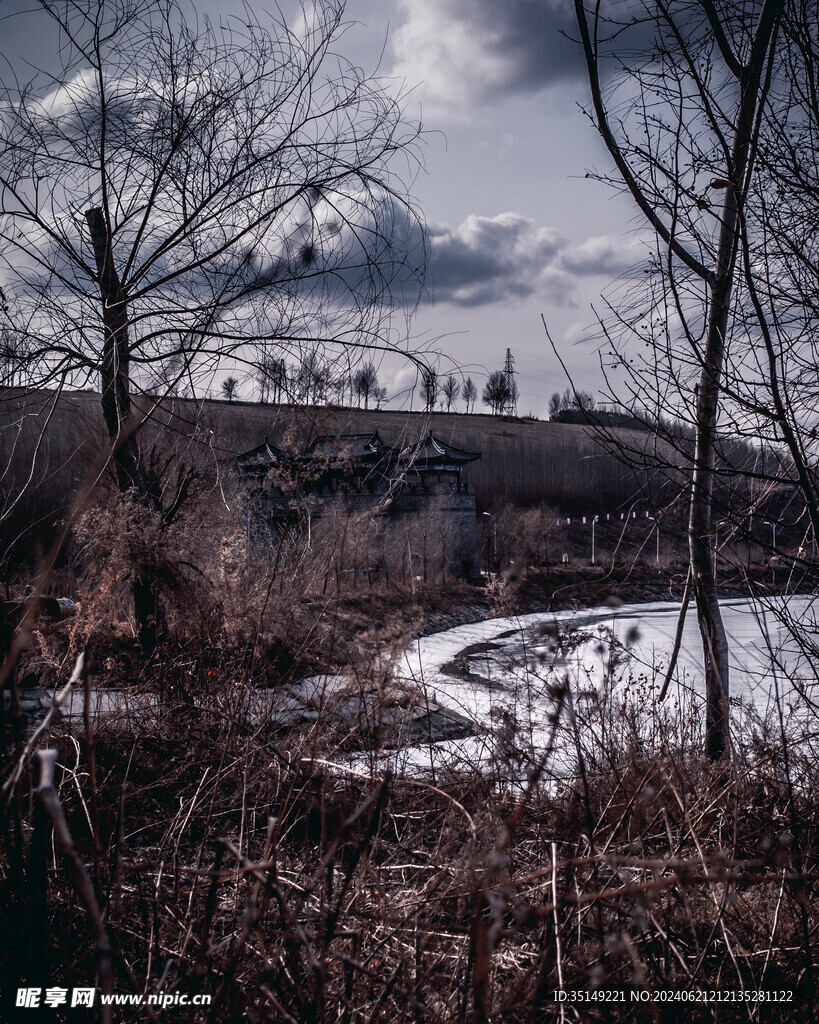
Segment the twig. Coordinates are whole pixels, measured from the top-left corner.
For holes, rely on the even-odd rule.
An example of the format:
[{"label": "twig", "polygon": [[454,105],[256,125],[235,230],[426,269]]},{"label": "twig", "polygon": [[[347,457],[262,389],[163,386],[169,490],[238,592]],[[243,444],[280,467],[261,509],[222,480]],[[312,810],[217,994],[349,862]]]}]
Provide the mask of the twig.
[{"label": "twig", "polygon": [[[556,961],[559,988],[562,992],[564,987],[562,961],[562,949],[561,945],[557,887],[557,843],[551,842],[551,855],[552,865],[551,880],[552,900],[554,908],[554,918]],[[565,1009],[561,1002],[560,1007],[560,1020],[565,1022]]]},{"label": "twig", "polygon": [[658,702],[662,702],[665,698],[667,691],[675,670],[680,650],[686,615],[692,590],[692,571],[689,565],[685,587],[675,633],[674,641],[666,674],[658,696]]},{"label": "twig", "polygon": [[[86,908],[95,930],[100,987],[103,995],[113,994],[112,952],[110,940],[91,881],[75,845],[66,821],[58,795],[53,783],[53,776],[58,752],[52,748],[37,752],[41,772],[37,795],[41,805],[50,819],[65,861],[78,893]],[[111,1024],[111,1005],[102,1005],[101,1010],[103,1024]]]},{"label": "twig", "polygon": [[26,744],[14,767],[0,790],[0,794],[7,798],[7,803],[10,802],[15,786],[21,775],[26,761],[34,749],[39,738],[49,727],[55,715],[85,671],[85,652],[79,652],[72,675],[61,691],[54,697],[52,705],[41,724],[34,732]]}]

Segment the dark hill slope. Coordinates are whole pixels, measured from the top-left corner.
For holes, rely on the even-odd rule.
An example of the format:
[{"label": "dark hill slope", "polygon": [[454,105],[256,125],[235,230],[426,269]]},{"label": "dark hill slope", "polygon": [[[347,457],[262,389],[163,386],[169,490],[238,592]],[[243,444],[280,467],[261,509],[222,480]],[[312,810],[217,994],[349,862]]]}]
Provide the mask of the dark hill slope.
[{"label": "dark hill slope", "polygon": [[[587,426],[527,420],[514,420],[478,414],[419,413],[264,406],[255,404],[208,402],[204,411],[209,425],[222,445],[231,453],[245,451],[260,443],[266,434],[277,445],[304,445],[317,434],[378,431],[385,443],[411,442],[429,431],[452,445],[481,453],[481,459],[465,467],[465,477],[475,486],[478,503],[484,506],[505,499],[521,505],[545,502],[568,509],[614,508],[629,503],[640,489],[640,482],[601,446]],[[620,431],[624,444],[646,446],[647,434],[636,431]],[[192,409],[179,409],[180,415],[191,416]]]},{"label": "dark hill slope", "polygon": [[[569,511],[597,513],[627,506],[648,484],[605,451],[586,426],[526,420],[509,420],[478,414],[419,413],[263,405],[253,403],[173,399],[158,407],[149,399],[140,400],[139,409],[150,418],[144,429],[143,446],[154,445],[159,461],[196,461],[203,475],[231,487],[233,457],[259,444],[266,434],[274,444],[299,448],[321,433],[378,431],[386,443],[411,442],[430,430],[449,443],[481,453],[481,459],[465,468],[466,476],[475,487],[479,507],[495,506],[503,500],[525,505],[545,502]],[[97,460],[106,441],[96,392],[28,392],[16,389],[0,393],[0,507],[6,512],[15,505],[0,527],[6,543],[15,532],[44,527],[66,503]],[[622,429],[617,435],[625,445],[641,447],[650,443],[649,434]],[[22,487],[26,489],[24,501],[14,502]]]}]

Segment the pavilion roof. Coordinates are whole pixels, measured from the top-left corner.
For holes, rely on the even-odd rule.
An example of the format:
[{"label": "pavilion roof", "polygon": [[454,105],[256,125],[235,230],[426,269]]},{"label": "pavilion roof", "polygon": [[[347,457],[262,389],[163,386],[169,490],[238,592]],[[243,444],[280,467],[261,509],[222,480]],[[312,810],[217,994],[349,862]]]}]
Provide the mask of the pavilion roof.
[{"label": "pavilion roof", "polygon": [[306,457],[312,460],[318,459],[339,460],[352,463],[359,461],[372,462],[374,458],[381,458],[390,451],[381,439],[377,430],[369,433],[353,433],[333,435],[321,435],[312,442],[306,453]]},{"label": "pavilion roof", "polygon": [[393,459],[402,466],[429,467],[435,465],[460,466],[468,462],[477,460],[481,457],[479,453],[468,451],[449,444],[436,437],[431,433],[417,443],[408,445],[401,449],[397,446],[393,448]]},{"label": "pavilion roof", "polygon": [[391,446],[384,444],[377,431],[365,433],[351,433],[332,435],[322,435],[316,438],[302,455],[289,456],[265,439],[261,445],[237,457],[237,466],[245,471],[273,466],[292,465],[299,462],[341,463],[348,466],[358,465],[369,468],[379,465],[383,473],[394,467],[400,470],[415,469],[458,469],[465,464],[480,458],[480,453],[467,451],[445,442],[430,433],[418,442]]},{"label": "pavilion roof", "polygon": [[288,457],[278,448],[270,443],[266,436],[261,444],[237,457],[236,462],[240,469],[261,468],[274,465],[279,465],[288,461]]}]

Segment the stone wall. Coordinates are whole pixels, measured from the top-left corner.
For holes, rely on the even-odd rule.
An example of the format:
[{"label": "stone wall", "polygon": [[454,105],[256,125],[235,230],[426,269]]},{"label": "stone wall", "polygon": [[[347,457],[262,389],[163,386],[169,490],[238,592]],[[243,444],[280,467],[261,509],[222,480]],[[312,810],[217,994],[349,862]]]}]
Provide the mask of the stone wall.
[{"label": "stone wall", "polygon": [[478,559],[475,496],[471,487],[462,484],[456,491],[445,488],[424,490],[402,491],[395,503],[392,531],[413,553],[413,564],[416,570],[420,559],[422,572],[415,571],[414,575],[437,578],[441,576],[474,576],[479,572]]},{"label": "stone wall", "polygon": [[[302,534],[309,530],[311,545],[315,551],[324,553],[329,571],[382,571],[405,580],[415,577],[427,579],[472,576],[479,572],[474,490],[467,485],[453,486],[447,481],[437,486],[396,487],[391,493],[385,488],[373,492],[349,490],[329,491],[292,498],[271,491],[252,502],[253,516],[257,524],[266,523],[276,533],[276,524],[298,524]],[[257,531],[257,537],[263,539],[264,531]]]}]

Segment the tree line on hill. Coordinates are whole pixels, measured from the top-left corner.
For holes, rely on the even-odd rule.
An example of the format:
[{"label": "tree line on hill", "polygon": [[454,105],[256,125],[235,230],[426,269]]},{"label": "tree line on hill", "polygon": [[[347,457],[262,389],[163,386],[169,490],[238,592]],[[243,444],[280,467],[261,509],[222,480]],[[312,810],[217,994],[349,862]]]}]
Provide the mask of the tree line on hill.
[{"label": "tree line on hill", "polygon": [[[358,366],[340,365],[337,359],[324,357],[313,349],[296,364],[278,356],[261,358],[255,370],[253,394],[259,402],[274,404],[357,406],[366,410],[383,408],[388,399],[387,387],[380,382],[379,370],[374,361],[369,360]],[[460,403],[464,412],[473,414],[479,395],[478,387],[470,375],[451,373],[445,376],[431,367],[420,367],[417,391],[425,411],[432,412],[437,408],[448,413],[457,411]],[[518,398],[517,384],[502,369],[490,372],[480,395],[481,401],[495,415],[502,415]],[[227,401],[239,400],[242,380],[231,374],[220,382],[219,395]],[[157,389],[166,390],[168,381],[157,381]],[[180,397],[194,397],[182,387]]]}]

